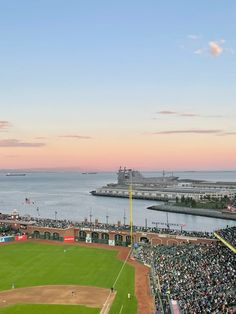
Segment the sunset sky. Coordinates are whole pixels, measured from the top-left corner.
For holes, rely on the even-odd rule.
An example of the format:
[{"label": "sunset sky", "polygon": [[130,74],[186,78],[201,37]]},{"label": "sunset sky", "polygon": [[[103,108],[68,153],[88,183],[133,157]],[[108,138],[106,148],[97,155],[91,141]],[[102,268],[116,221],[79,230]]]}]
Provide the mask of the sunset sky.
[{"label": "sunset sky", "polygon": [[206,0],[191,1],[187,0],[143,1],[122,0],[116,1],[104,0],[50,0],[40,1],[13,0],[0,2],[0,168],[29,168],[76,167],[82,170],[116,170],[120,165],[143,170],[195,170],[236,169],[236,2],[231,0],[218,1]]}]

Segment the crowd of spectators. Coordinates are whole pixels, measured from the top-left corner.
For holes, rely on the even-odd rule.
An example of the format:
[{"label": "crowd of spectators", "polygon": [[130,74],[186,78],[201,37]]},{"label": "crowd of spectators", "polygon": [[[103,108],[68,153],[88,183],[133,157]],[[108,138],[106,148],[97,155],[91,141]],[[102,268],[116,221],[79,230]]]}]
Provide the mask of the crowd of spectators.
[{"label": "crowd of spectators", "polygon": [[[21,216],[17,215],[17,220],[22,222],[30,223],[40,227],[45,227],[65,229],[71,227],[86,228],[93,229],[97,229],[111,231],[119,231],[123,230],[128,231],[130,230],[130,226],[126,224],[121,224],[119,221],[117,224],[107,223],[102,223],[97,220],[91,222],[86,219],[80,222],[64,219],[54,219],[38,217],[33,217],[28,215],[26,216]],[[201,238],[212,238],[214,237],[213,233],[209,232],[193,231],[188,231],[180,229],[163,228],[143,226],[139,226],[133,225],[133,231],[142,232],[151,232],[161,234],[167,234],[181,236],[185,236]],[[12,220],[12,214],[0,214],[0,220]]]},{"label": "crowd of spectators", "polygon": [[66,229],[72,226],[73,226],[72,222],[68,220],[61,220],[45,218],[44,219],[40,218],[37,218],[31,217],[31,220],[29,220],[35,224],[33,225],[36,225],[40,227],[58,228],[62,229]]},{"label": "crowd of spectators", "polygon": [[172,235],[185,236],[201,238],[213,238],[214,236],[212,232],[193,231],[188,231],[179,229],[163,228],[151,227],[146,227],[134,226],[134,229],[135,231],[150,232],[162,234],[168,234]]},{"label": "crowd of spectators", "polygon": [[21,231],[19,229],[15,229],[10,226],[12,225],[5,223],[1,224],[0,225],[0,237],[8,236],[17,235],[21,234]]},{"label": "crowd of spectators", "polygon": [[4,236],[8,236],[12,234],[12,230],[11,227],[7,224],[3,224],[1,225],[0,226],[0,237]]},{"label": "crowd of spectators", "polygon": [[[155,246],[143,245],[136,249],[133,254],[136,259],[146,264],[150,265],[151,269],[151,283],[151,288],[155,296],[156,302],[160,307],[159,301],[161,298],[164,313],[170,313],[169,300],[177,300],[182,314],[218,313],[235,313],[234,308],[236,305],[236,261],[235,254],[226,247],[220,243],[202,244],[192,244],[190,243],[177,246]],[[159,277],[159,283],[154,279]]]},{"label": "crowd of spectators", "polygon": [[222,229],[218,231],[217,230],[217,234],[221,236],[221,237],[235,248],[236,248],[236,226],[233,227],[224,229]]}]

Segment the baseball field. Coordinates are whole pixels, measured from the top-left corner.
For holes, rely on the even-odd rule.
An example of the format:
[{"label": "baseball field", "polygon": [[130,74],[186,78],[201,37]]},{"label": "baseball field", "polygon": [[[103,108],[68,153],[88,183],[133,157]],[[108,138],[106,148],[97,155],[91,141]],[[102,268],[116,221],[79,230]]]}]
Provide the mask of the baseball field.
[{"label": "baseball field", "polygon": [[[117,251],[98,248],[87,247],[76,245],[57,245],[45,243],[29,242],[0,245],[0,313],[9,314],[39,314],[43,313],[48,314],[72,314],[76,313],[87,314],[103,313],[118,314],[133,314],[137,313],[137,303],[134,293],[134,268],[126,263],[123,267],[123,262],[117,258]],[[114,286],[114,291],[110,291],[112,286]]]}]

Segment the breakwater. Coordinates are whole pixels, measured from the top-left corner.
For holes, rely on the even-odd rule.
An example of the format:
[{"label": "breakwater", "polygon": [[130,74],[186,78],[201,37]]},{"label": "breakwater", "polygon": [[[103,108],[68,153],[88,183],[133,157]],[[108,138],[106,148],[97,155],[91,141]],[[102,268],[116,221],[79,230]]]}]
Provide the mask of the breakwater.
[{"label": "breakwater", "polygon": [[159,205],[155,205],[147,207],[147,208],[151,210],[168,212],[173,213],[185,214],[190,215],[207,217],[212,218],[216,218],[228,220],[232,220],[236,221],[236,213],[233,213],[216,210],[213,209],[195,208],[182,207],[170,205],[161,204]]}]

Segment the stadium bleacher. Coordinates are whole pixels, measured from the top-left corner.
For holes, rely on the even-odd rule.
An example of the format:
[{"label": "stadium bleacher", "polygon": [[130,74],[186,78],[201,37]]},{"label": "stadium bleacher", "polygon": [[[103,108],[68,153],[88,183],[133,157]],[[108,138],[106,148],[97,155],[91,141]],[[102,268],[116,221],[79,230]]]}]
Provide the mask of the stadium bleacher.
[{"label": "stadium bleacher", "polygon": [[[142,245],[134,251],[134,257],[143,263],[150,265],[151,269],[150,276],[151,289],[153,293],[158,308],[163,307],[163,313],[172,313],[170,304],[172,300],[176,300],[182,314],[195,313],[235,313],[236,299],[236,259],[234,253],[221,243],[212,243],[210,244],[185,244],[177,246],[158,246]],[[156,279],[154,278],[159,278],[159,283]]]}]

